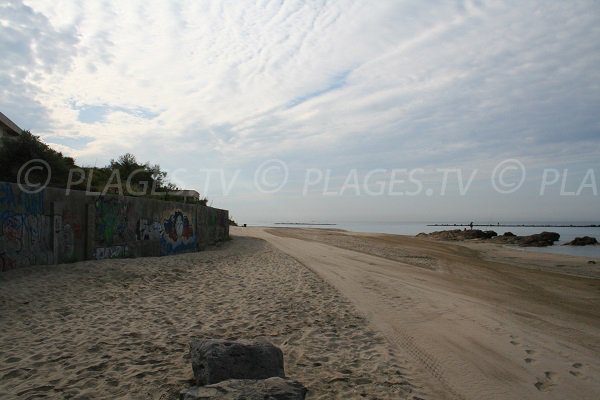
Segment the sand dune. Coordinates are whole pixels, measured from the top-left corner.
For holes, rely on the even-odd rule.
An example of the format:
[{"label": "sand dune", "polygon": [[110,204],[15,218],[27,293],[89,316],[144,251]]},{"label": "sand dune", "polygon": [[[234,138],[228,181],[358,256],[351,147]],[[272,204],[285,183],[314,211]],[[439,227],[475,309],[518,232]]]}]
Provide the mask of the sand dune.
[{"label": "sand dune", "polygon": [[287,374],[309,387],[309,399],[387,398],[388,399],[421,397],[421,390],[406,379],[404,367],[381,333],[377,332],[340,293],[295,260],[261,240],[237,237],[218,250],[170,257],[96,261],[54,266],[40,266],[8,271],[0,276],[0,398],[153,399],[175,399],[179,390],[190,385],[192,373],[187,353],[191,335],[232,339],[247,338],[265,338],[283,348]]}]

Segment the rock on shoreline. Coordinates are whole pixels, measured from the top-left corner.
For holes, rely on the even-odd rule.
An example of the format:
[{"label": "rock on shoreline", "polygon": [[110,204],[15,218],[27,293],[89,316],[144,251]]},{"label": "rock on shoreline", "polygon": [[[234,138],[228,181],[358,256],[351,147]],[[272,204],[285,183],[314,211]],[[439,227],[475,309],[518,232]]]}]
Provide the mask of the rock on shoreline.
[{"label": "rock on shoreline", "polygon": [[597,245],[598,243],[597,239],[595,237],[586,236],[582,237],[577,237],[573,240],[572,241],[565,244],[565,245],[576,246],[578,246]]},{"label": "rock on shoreline", "polygon": [[428,234],[424,233],[419,233],[416,237],[429,237],[438,240],[462,240],[485,239],[489,239],[498,235],[493,231],[484,231],[476,229],[472,230],[464,230],[456,229],[454,230],[436,231]]},{"label": "rock on shoreline", "polygon": [[561,236],[555,232],[546,232],[525,236],[517,236],[510,232],[506,232],[504,235],[500,236],[494,231],[484,231],[476,229],[472,230],[466,230],[454,229],[456,230],[438,231],[427,234],[425,233],[419,233],[416,237],[426,237],[438,240],[452,240],[456,241],[473,240],[488,240],[492,242],[517,245],[521,247],[544,247],[553,245]]}]

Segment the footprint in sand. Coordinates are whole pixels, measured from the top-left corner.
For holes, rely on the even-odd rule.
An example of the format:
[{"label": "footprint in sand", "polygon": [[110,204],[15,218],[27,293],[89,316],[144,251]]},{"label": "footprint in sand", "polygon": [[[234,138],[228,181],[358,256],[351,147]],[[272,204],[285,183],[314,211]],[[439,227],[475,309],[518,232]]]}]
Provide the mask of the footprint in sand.
[{"label": "footprint in sand", "polygon": [[520,344],[517,339],[518,339],[518,336],[514,335],[511,334],[510,337],[511,338],[510,343],[515,346],[516,346]]},{"label": "footprint in sand", "polygon": [[572,363],[572,368],[574,368],[574,370],[570,370],[569,373],[574,376],[578,377],[582,375],[581,371],[577,371],[582,368],[583,365],[580,363],[574,363],[573,365]]},{"label": "footprint in sand", "polygon": [[544,379],[538,379],[538,381],[533,385],[540,391],[547,391],[551,389],[554,385],[556,385],[555,379],[557,376],[557,374],[551,371],[546,371],[544,374]]},{"label": "footprint in sand", "polygon": [[[535,362],[535,359],[531,357],[528,357],[524,359],[525,362],[529,364]],[[524,351],[529,355],[531,356],[535,354],[535,350],[527,349]]]}]

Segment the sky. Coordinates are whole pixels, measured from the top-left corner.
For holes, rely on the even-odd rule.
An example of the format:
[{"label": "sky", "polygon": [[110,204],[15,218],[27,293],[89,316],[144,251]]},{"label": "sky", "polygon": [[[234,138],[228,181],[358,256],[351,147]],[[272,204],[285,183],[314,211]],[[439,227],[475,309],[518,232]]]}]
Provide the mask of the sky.
[{"label": "sky", "polygon": [[84,166],[101,166],[129,151],[139,160],[159,164],[179,187],[198,190],[216,207],[228,209],[237,222],[459,221],[600,221],[600,5],[597,1],[265,1],[0,1],[0,112]]}]

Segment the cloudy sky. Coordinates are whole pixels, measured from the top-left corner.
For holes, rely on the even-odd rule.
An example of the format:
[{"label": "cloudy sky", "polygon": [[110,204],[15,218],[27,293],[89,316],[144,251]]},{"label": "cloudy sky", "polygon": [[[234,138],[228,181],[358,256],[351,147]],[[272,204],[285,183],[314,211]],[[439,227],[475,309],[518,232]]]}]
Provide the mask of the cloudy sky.
[{"label": "cloudy sky", "polygon": [[102,165],[128,151],[141,160],[160,164],[180,187],[198,190],[209,197],[214,206],[228,208],[240,222],[291,220],[314,221],[509,221],[600,221],[600,4],[596,1],[248,1],[79,1],[0,1],[0,110],[24,129],[28,129],[84,165]]}]

